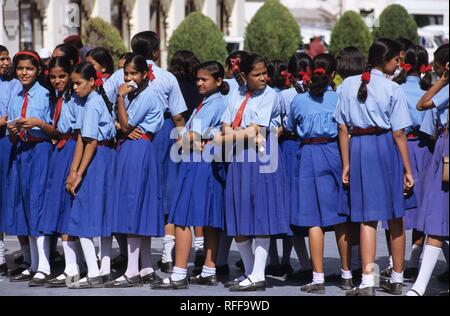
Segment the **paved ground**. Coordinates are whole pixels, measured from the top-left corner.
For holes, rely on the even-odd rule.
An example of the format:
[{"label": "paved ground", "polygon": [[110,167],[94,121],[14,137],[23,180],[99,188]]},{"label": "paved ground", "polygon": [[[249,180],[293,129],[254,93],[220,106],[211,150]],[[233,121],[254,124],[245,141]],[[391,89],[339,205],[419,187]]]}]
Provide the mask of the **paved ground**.
[{"label": "paved ground", "polygon": [[[150,290],[149,287],[121,290],[123,289],[74,290],[64,289],[29,288],[26,283],[10,283],[7,278],[0,276],[0,296],[34,296],[38,295],[53,296],[164,296],[238,296],[243,297],[262,296],[308,296],[311,294],[304,294],[299,291],[300,283],[268,277],[268,281],[271,286],[264,292],[234,294],[225,289],[221,284],[214,288],[205,286],[191,285],[190,290],[170,291],[160,291]],[[339,272],[339,258],[333,233],[327,233],[326,239],[325,256],[325,275],[331,275]],[[446,264],[442,255],[434,272],[433,278],[428,289],[427,295],[436,295],[441,289],[448,289],[448,284],[438,282],[436,277],[446,269]],[[383,269],[388,263],[387,249],[385,245],[384,232],[380,229],[378,235],[377,264]],[[11,263],[13,255],[18,251],[19,247],[16,237],[6,237],[7,259]],[[235,244],[233,243],[230,256],[231,278],[239,275],[239,270],[232,264],[240,258]],[[328,282],[326,286],[327,295],[334,296],[343,296],[344,292],[338,288],[336,283]],[[155,265],[161,254],[161,239],[154,239],[152,245]],[[299,267],[295,252],[293,250],[291,264],[296,271]],[[405,283],[405,293],[413,285],[410,283]],[[167,275],[158,270],[157,272],[162,278]],[[378,291],[376,294],[380,296],[388,294]],[[407,253],[406,258],[409,258],[409,247],[407,247]],[[407,244],[410,245],[409,234]],[[117,244],[114,245],[117,252]],[[282,249],[280,244],[279,249]]]}]

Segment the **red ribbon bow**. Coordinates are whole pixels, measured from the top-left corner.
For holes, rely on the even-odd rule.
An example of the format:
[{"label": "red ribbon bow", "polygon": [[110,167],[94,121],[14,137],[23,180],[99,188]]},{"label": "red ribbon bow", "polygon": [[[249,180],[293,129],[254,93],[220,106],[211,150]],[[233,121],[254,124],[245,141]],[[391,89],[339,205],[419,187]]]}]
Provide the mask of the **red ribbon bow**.
[{"label": "red ribbon bow", "polygon": [[407,63],[403,63],[401,66],[403,70],[405,70],[406,73],[409,73],[411,71],[412,67],[412,65]]},{"label": "red ribbon bow", "polygon": [[430,72],[434,69],[433,68],[431,64],[427,65],[422,65],[419,70],[421,71],[419,72],[423,74],[425,73]]},{"label": "red ribbon bow", "polygon": [[231,70],[233,74],[236,74],[240,72],[240,63],[241,61],[239,57],[235,58],[230,60],[231,64]]},{"label": "red ribbon bow", "polygon": [[45,69],[44,74],[47,78],[49,75],[49,70],[47,69]]},{"label": "red ribbon bow", "polygon": [[311,72],[310,67],[307,67],[306,71],[303,71],[299,72],[299,74],[302,79],[303,83],[307,84],[307,83],[311,82],[311,80],[310,76]]},{"label": "red ribbon bow", "polygon": [[369,83],[371,78],[371,74],[370,71],[367,71],[363,73],[361,79],[363,82],[368,83]]},{"label": "red ribbon bow", "polygon": [[148,78],[151,82],[155,80],[156,78],[153,71],[153,65],[151,64],[149,64],[148,71]]},{"label": "red ribbon bow", "polygon": [[103,85],[103,73],[99,71],[95,73],[97,74],[96,75],[95,86],[98,87],[99,87]]},{"label": "red ribbon bow", "polygon": [[314,74],[324,75],[326,74],[326,70],[323,68],[318,68],[314,70],[313,73]]},{"label": "red ribbon bow", "polygon": [[292,74],[287,71],[282,71],[281,74],[282,77],[285,78],[285,87],[288,88],[291,86],[291,83],[294,78]]}]

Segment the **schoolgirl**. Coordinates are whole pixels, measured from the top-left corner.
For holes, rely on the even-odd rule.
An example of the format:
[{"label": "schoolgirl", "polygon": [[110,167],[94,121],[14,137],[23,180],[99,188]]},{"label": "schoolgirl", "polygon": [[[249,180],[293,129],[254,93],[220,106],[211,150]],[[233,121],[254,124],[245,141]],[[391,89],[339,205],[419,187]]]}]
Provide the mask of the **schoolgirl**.
[{"label": "schoolgirl", "polygon": [[[370,47],[367,71],[361,76],[353,76],[346,79],[340,88],[338,105],[334,116],[339,123],[339,140],[343,165],[342,178],[344,185],[350,185],[350,217],[352,222],[361,222],[360,230],[362,265],[363,272],[361,285],[347,292],[349,296],[374,295],[374,270],[377,221],[387,220],[390,228],[394,267],[391,277],[383,286],[390,293],[401,294],[405,245],[403,222],[404,210],[404,192],[409,193],[415,185],[408,153],[407,140],[404,129],[412,125],[404,92],[399,85],[387,79],[385,75],[393,75],[399,63],[400,48],[393,40],[381,38]],[[350,130],[352,136],[349,142]]]},{"label": "schoolgirl", "polygon": [[325,294],[324,282],[323,257],[325,228],[334,226],[340,254],[342,270],[341,279],[341,288],[348,290],[352,288],[352,277],[349,265],[350,249],[348,242],[347,216],[341,213],[339,200],[342,189],[342,167],[337,140],[338,132],[337,123],[333,117],[336,107],[338,98],[332,87],[332,81],[336,68],[336,60],[331,54],[319,54],[313,59],[311,79],[308,93],[296,96],[291,107],[287,124],[288,130],[296,130],[302,143],[298,151],[298,163],[296,187],[295,191],[298,195],[298,204],[291,209],[290,220],[291,225],[308,228],[311,256],[313,268],[313,282],[302,287],[301,291],[311,293]]}]

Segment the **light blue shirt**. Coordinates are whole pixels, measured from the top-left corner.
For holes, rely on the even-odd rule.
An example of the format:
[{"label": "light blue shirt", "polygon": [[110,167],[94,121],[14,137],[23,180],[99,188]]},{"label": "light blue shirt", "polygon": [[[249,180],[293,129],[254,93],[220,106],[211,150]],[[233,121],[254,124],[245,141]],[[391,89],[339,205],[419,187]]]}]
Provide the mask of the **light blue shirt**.
[{"label": "light blue shirt", "polygon": [[147,87],[133,100],[127,108],[128,120],[128,124],[134,127],[138,127],[145,133],[151,133],[155,134],[161,130],[164,123],[164,114],[162,105],[160,104],[160,100],[153,90]]},{"label": "light blue shirt", "polygon": [[202,139],[212,139],[214,136],[214,134],[221,131],[222,124],[221,120],[224,112],[226,108],[225,102],[225,98],[218,92],[203,100],[203,105],[200,111],[198,113],[196,108],[188,121],[185,128],[189,131],[196,133],[200,135]]},{"label": "light blue shirt", "polygon": [[[288,118],[292,104],[294,100],[294,99],[298,94],[297,90],[293,87],[292,88],[286,89],[281,92],[281,96],[283,100],[282,105],[282,109],[283,125],[287,130],[287,124]],[[300,85],[303,82],[299,82]]]},{"label": "light blue shirt", "polygon": [[[176,77],[172,74],[159,67],[151,60],[147,60],[148,65],[152,65],[155,78],[153,81],[149,82],[149,87],[156,92],[161,101],[160,103],[163,107],[163,111],[168,111],[173,116],[180,114],[188,110]],[[124,83],[124,70],[120,69],[111,76],[104,85],[104,88],[111,102],[116,103],[118,94],[119,87]]]},{"label": "light blue shirt", "polygon": [[371,79],[369,84],[367,85],[368,95],[366,102],[362,103],[359,101],[357,96],[361,83],[361,75],[353,76],[344,80],[338,93],[339,97],[337,108],[335,114],[335,118],[339,124],[345,124],[350,127],[357,127],[361,128],[378,127],[384,129],[396,131],[407,128],[412,125],[405,94],[399,85],[387,79],[381,71],[374,69],[371,72]]},{"label": "light blue shirt", "polygon": [[[57,124],[57,128],[61,133],[66,134],[71,134],[75,132],[78,114],[82,109],[84,105],[84,101],[74,94],[70,98],[67,102],[63,96],[63,102],[60,117]],[[81,123],[80,126],[81,128]]]},{"label": "light blue shirt", "polygon": [[11,98],[11,96],[15,94],[13,93],[18,93],[22,88],[21,82],[15,79],[14,79],[10,81],[6,81],[4,78],[0,76],[0,117],[3,117],[8,115],[8,109]]},{"label": "light blue shirt", "polygon": [[432,99],[432,101],[437,110],[437,116],[440,120],[441,126],[445,126],[447,122],[448,111],[449,105],[449,86],[448,84],[442,88]]},{"label": "light blue shirt", "polygon": [[[37,118],[42,120],[51,125],[52,124],[51,109],[51,104],[49,91],[36,82],[28,92],[28,104],[26,114],[26,118]],[[24,90],[22,89],[18,92],[16,91],[11,97],[8,119],[16,119],[21,117],[22,108],[24,101]],[[28,131],[29,136],[47,139],[49,138],[38,126]]]},{"label": "light blue shirt", "polygon": [[116,134],[113,115],[111,115],[107,108],[106,104],[101,95],[94,91],[89,94],[86,100],[84,108],[84,116],[81,129],[81,133],[82,137],[94,139],[100,142],[106,140],[110,140],[114,138]]},{"label": "light blue shirt", "polygon": [[433,108],[424,112],[424,116],[420,130],[421,131],[429,135],[434,136],[436,132],[437,108]]},{"label": "light blue shirt", "polygon": [[[256,124],[260,126],[268,128],[269,129],[281,127],[281,111],[278,93],[273,89],[268,86],[263,90],[254,92],[250,98],[245,109],[242,120],[241,127],[246,128],[252,124]],[[245,99],[247,91],[246,85],[236,90],[231,91],[227,103],[226,109],[222,117],[222,123],[232,125],[233,122],[240,107]]]},{"label": "light blue shirt", "polygon": [[303,139],[322,138],[322,137],[333,138],[337,137],[338,133],[338,125],[333,116],[336,110],[338,99],[337,93],[329,86],[323,97],[314,96],[310,93],[300,94],[295,97],[290,110],[289,118],[287,122],[287,126],[288,130],[296,130],[299,137]]},{"label": "light blue shirt", "polygon": [[426,111],[418,111],[416,106],[421,97],[425,94],[425,91],[420,88],[420,78],[415,76],[408,76],[406,82],[401,87],[405,94],[412,123],[412,128],[416,129],[420,128],[424,118]]}]

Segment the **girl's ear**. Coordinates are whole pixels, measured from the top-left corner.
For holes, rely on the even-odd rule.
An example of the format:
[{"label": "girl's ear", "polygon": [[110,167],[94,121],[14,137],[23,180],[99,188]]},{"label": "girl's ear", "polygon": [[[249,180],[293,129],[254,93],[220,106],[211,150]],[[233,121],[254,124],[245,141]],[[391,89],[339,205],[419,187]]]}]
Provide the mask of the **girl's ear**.
[{"label": "girl's ear", "polygon": [[91,89],[95,89],[96,85],[95,87],[95,80],[96,79],[93,78],[89,79],[89,84],[91,88]]},{"label": "girl's ear", "polygon": [[445,68],[448,72],[449,68],[449,62],[447,62],[445,66]]},{"label": "girl's ear", "polygon": [[143,74],[143,76],[142,80],[146,80],[144,79],[148,78],[148,71],[145,71],[141,74]]},{"label": "girl's ear", "polygon": [[222,84],[224,80],[222,79],[224,78],[220,78],[216,80],[216,83],[217,87],[220,87]]}]

